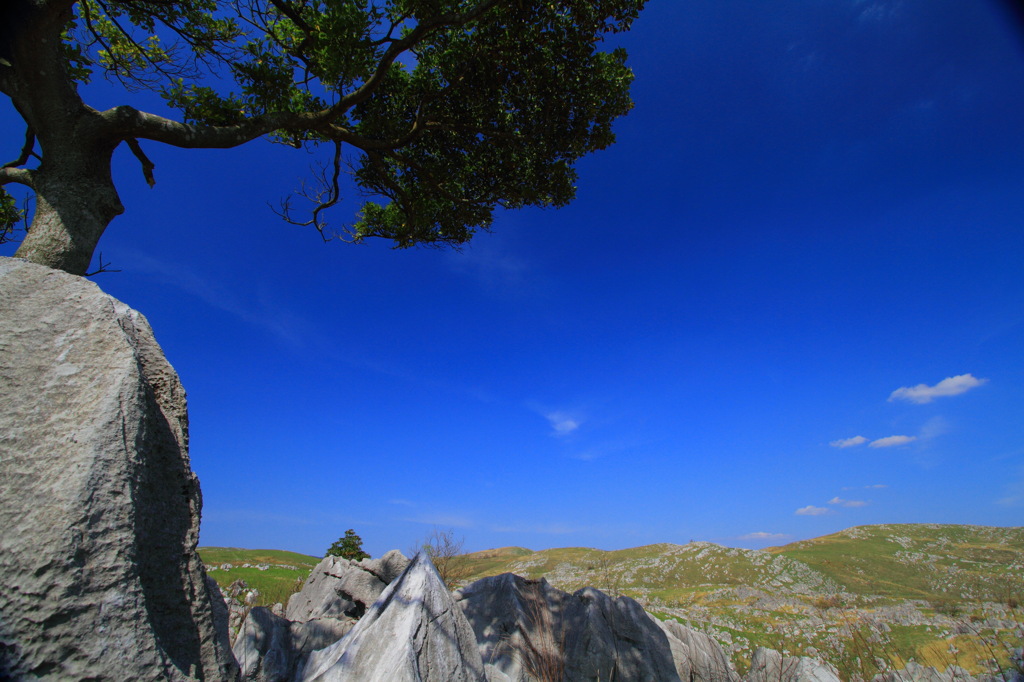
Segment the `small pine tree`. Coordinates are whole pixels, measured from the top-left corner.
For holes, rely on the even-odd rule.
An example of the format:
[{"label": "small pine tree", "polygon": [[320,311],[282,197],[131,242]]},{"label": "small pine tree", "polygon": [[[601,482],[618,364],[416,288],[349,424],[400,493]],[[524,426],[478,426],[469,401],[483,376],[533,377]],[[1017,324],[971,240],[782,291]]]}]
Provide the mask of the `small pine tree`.
[{"label": "small pine tree", "polygon": [[326,556],[336,556],[347,559],[356,561],[370,558],[370,555],[362,550],[362,541],[361,537],[357,535],[353,529],[347,529],[343,537],[333,543],[327,552]]}]

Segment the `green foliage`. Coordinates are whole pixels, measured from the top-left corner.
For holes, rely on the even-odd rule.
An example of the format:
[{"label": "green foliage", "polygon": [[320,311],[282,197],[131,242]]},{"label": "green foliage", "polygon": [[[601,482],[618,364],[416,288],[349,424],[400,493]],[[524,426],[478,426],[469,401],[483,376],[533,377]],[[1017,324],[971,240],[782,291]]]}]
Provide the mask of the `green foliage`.
[{"label": "green foliage", "polygon": [[[335,155],[333,177],[321,176],[323,188],[301,195],[314,203],[311,224],[326,235],[359,241],[372,236],[388,239],[401,248],[419,244],[459,245],[492,224],[494,208],[561,207],[576,195],[574,161],[613,142],[612,122],[633,107],[628,92],[633,77],[622,49],[597,50],[607,35],[628,29],[647,0],[386,0],[248,0],[239,3],[193,0],[169,3],[152,0],[79,0],[63,34],[69,75],[76,81],[86,82],[96,69],[132,88],[156,89],[185,122],[205,126],[238,126],[262,116],[292,114],[270,137],[293,146],[329,144]],[[341,161],[340,143],[359,154],[351,163],[359,192],[374,197],[362,203],[357,219],[341,231],[329,230],[318,209],[338,202],[337,171]],[[290,203],[281,210],[291,220]]]},{"label": "green foliage", "polygon": [[0,186],[0,244],[7,242],[12,240],[17,226],[24,219],[24,212],[17,207],[16,200]]},{"label": "green foliage", "polygon": [[345,531],[344,536],[334,543],[327,551],[326,556],[335,556],[356,561],[370,558],[369,554],[363,551],[361,537],[357,535],[353,529],[349,529]]}]

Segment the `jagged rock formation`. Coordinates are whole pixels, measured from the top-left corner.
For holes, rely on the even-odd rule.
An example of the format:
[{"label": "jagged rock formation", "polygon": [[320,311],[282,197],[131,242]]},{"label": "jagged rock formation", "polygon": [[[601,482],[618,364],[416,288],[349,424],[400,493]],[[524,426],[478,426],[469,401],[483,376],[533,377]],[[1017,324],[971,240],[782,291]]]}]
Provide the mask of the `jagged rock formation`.
[{"label": "jagged rock formation", "polygon": [[215,602],[196,549],[201,502],[198,480],[189,467],[186,395],[173,369],[165,359],[144,317],[82,278],[16,259],[0,260],[0,490],[0,678],[147,680],[232,680],[238,673],[229,649],[224,610]]},{"label": "jagged rock formation", "polygon": [[483,664],[478,653],[473,631],[434,567],[425,554],[418,554],[397,580],[391,583],[348,635],[330,647],[312,653],[298,679],[302,682],[372,681],[377,682],[485,682]]},{"label": "jagged rock formation", "polygon": [[341,617],[360,618],[379,597],[387,585],[394,581],[408,566],[410,561],[397,550],[392,550],[379,559],[368,559],[353,561],[329,555],[314,568],[300,592],[292,596],[288,602],[286,616],[289,620],[298,621],[329,617],[336,618]]},{"label": "jagged rock formation", "polygon": [[[810,657],[784,656],[776,650],[760,647],[755,650],[752,658],[750,670],[745,678],[745,682],[841,682],[837,671],[829,665]],[[945,682],[950,682],[948,676]]]},{"label": "jagged rock formation", "polygon": [[379,559],[354,561],[328,556],[313,569],[302,590],[290,597],[285,618],[261,607],[251,609],[235,640],[233,651],[240,665],[243,679],[254,682],[281,682],[292,679],[304,666],[307,658],[312,651],[325,648],[341,639],[379,598],[387,585],[397,579],[410,562],[398,550],[392,550]]},{"label": "jagged rock formation", "polygon": [[680,679],[686,682],[738,682],[740,678],[733,668],[728,656],[718,642],[707,635],[672,620],[662,621],[655,619],[657,623],[666,633],[672,646],[673,656]]},{"label": "jagged rock formation", "polygon": [[357,621],[347,618],[321,618],[300,622],[293,622],[275,614],[265,607],[254,607],[249,612],[238,636],[233,650],[240,666],[243,680],[255,682],[289,682],[301,668],[312,651],[325,648],[336,642],[352,629]]},{"label": "jagged rock formation", "polygon": [[[662,627],[633,600],[626,597],[613,598],[593,588],[584,588],[571,595],[551,587],[546,580],[530,581],[510,573],[479,580],[455,594],[473,629],[490,682],[525,682],[530,679],[607,680],[700,680],[708,682],[735,682],[736,677],[720,647],[698,633],[692,633],[701,646],[688,646]],[[691,671],[718,671],[716,676],[691,676]],[[701,659],[707,652],[713,652],[714,663]],[[720,671],[714,666],[719,662],[724,663]]]}]

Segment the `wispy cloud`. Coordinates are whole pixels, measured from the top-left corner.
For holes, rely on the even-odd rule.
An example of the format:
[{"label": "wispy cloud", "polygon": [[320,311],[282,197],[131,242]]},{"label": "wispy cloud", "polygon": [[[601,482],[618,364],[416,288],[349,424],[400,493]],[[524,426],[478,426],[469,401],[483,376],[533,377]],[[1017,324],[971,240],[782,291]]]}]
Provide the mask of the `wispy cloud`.
[{"label": "wispy cloud", "polygon": [[809,516],[818,516],[832,513],[831,509],[809,505],[798,509],[794,512],[796,515]]},{"label": "wispy cloud", "polygon": [[761,531],[753,532],[742,535],[737,538],[739,540],[778,540],[787,539],[793,536],[782,533],[773,533]]},{"label": "wispy cloud", "polygon": [[902,387],[893,391],[889,397],[888,401],[903,400],[918,404],[926,404],[939,397],[955,396],[982,385],[989,380],[984,378],[979,379],[969,373],[946,378],[932,387],[922,383],[912,387]]},{"label": "wispy cloud", "polygon": [[877,439],[869,443],[869,447],[876,448],[883,448],[903,445],[917,440],[917,436],[897,435],[894,435]]},{"label": "wispy cloud", "polygon": [[930,440],[945,434],[951,429],[948,423],[942,416],[934,416],[925,423],[920,430],[919,435],[920,439],[925,440]]},{"label": "wispy cloud", "polygon": [[252,294],[248,293],[244,298],[237,295],[237,291],[212,278],[201,275],[180,264],[170,264],[140,252],[129,251],[134,270],[156,278],[197,298],[213,308],[232,315],[249,324],[267,330],[292,347],[302,347],[311,331],[305,320],[291,312],[288,308],[273,302],[268,292]]},{"label": "wispy cloud", "polygon": [[995,501],[997,505],[1005,507],[1015,507],[1024,506],[1024,466],[1018,468],[1017,475],[1015,480],[1011,479],[1004,487],[1004,496]]},{"label": "wispy cloud", "polygon": [[556,411],[543,414],[549,422],[555,436],[565,436],[572,433],[578,429],[583,421],[579,418],[568,414],[564,412]]},{"label": "wispy cloud", "polygon": [[836,440],[829,443],[830,446],[838,448],[846,448],[856,446],[866,442],[868,439],[863,436],[859,435],[854,437]]},{"label": "wispy cloud", "polygon": [[845,486],[841,489],[845,491],[856,490],[874,490],[883,489],[889,487],[887,484],[870,484],[872,485],[856,486]]},{"label": "wispy cloud", "polygon": [[857,508],[866,506],[869,502],[858,500],[846,500],[837,496],[829,500],[828,504],[840,506],[848,508]]}]

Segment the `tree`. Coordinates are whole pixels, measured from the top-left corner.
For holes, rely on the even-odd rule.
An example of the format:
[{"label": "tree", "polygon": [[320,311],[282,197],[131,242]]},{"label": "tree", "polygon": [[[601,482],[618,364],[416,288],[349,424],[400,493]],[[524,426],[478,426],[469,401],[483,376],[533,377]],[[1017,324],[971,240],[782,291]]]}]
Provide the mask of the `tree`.
[{"label": "tree", "polygon": [[464,544],[464,538],[456,538],[453,530],[449,529],[443,531],[435,527],[432,532],[414,549],[414,553],[420,551],[426,554],[431,560],[448,589],[453,589],[471,574],[471,566],[462,552]]},{"label": "tree", "polygon": [[355,533],[354,529],[349,529],[345,531],[344,536],[334,543],[327,551],[326,556],[335,556],[351,560],[357,561],[370,558],[369,554],[363,551],[361,537]]},{"label": "tree", "polygon": [[[261,137],[295,148],[321,148],[324,160],[297,196],[309,202],[304,209],[285,199],[277,212],[289,222],[311,226],[325,238],[358,242],[370,237],[390,238],[398,249],[418,244],[457,246],[491,225],[494,208],[560,207],[575,196],[574,161],[613,142],[612,122],[633,107],[627,91],[632,80],[622,48],[604,52],[596,48],[608,34],[627,30],[647,0],[3,0],[0,4],[0,88],[27,124],[18,157],[0,168],[0,241],[11,238],[25,215],[3,185],[19,183],[35,194],[34,212],[16,255],[77,274],[85,274],[104,229],[123,209],[111,176],[111,154],[123,143],[134,153],[151,187],[156,173],[141,144],[153,142],[184,148],[231,148]],[[99,73],[127,90],[156,90],[180,117],[179,121],[124,105],[100,111],[85,103],[78,88]],[[355,220],[332,228],[324,212],[342,201],[339,177],[347,166],[359,193],[366,195]]]}]

